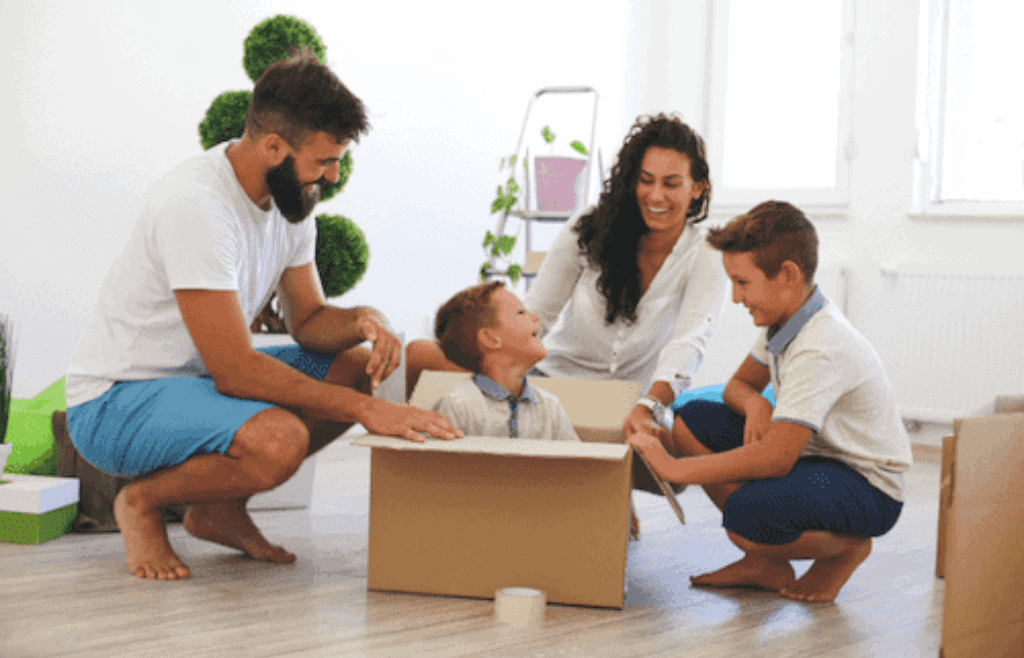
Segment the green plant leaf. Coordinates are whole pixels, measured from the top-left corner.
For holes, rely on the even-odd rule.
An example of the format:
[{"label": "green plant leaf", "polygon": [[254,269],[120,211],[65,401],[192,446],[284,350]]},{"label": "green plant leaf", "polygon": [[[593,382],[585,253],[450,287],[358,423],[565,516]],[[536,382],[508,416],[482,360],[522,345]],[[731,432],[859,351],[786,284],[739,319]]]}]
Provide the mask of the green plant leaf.
[{"label": "green plant leaf", "polygon": [[500,193],[500,187],[499,189],[499,196],[493,201],[491,205],[490,212],[492,214],[497,212],[506,206],[507,200],[505,196]]},{"label": "green plant leaf", "polygon": [[496,239],[496,247],[505,255],[509,254],[513,249],[516,242],[516,237],[513,236],[504,235]]},{"label": "green plant leaf", "polygon": [[480,266],[480,270],[479,270],[481,282],[486,282],[487,279],[487,275],[489,267],[489,262],[485,262]]},{"label": "green plant leaf", "polygon": [[[514,167],[517,161],[517,157],[516,155],[512,155],[509,160],[509,165],[510,167]],[[502,162],[504,163],[504,158]]]},{"label": "green plant leaf", "polygon": [[339,215],[320,214],[316,216],[317,228],[317,239],[315,253],[315,261],[325,295],[329,298],[338,297],[358,283],[366,271],[370,254],[368,245],[361,229],[349,219]]},{"label": "green plant leaf", "polygon": [[487,229],[485,236],[482,246],[486,247],[494,242],[495,237],[491,231]]},{"label": "green plant leaf", "polygon": [[556,135],[550,130],[549,126],[544,126],[541,132],[541,134],[546,143],[550,144],[556,139]]},{"label": "green plant leaf", "polygon": [[508,269],[507,273],[513,284],[517,283],[520,276],[522,270],[521,266],[517,264],[512,264]]},{"label": "green plant leaf", "polygon": [[570,147],[585,156],[589,156],[588,151],[584,145],[578,140],[574,140],[574,141],[570,143]]}]

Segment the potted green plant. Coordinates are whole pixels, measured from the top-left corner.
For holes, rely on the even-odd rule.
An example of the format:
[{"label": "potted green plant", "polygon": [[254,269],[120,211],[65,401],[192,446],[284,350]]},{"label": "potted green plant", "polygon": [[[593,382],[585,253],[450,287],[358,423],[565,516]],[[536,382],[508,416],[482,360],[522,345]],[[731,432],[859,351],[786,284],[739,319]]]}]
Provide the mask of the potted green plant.
[{"label": "potted green plant", "polygon": [[[578,192],[576,182],[586,162],[577,158],[552,157],[537,157],[537,200],[538,210],[570,210],[575,207]],[[521,265],[511,262],[510,256],[517,240],[517,235],[495,235],[488,229],[482,245],[486,259],[479,269],[481,281],[486,281],[490,276],[507,275],[513,284],[517,283],[522,271]],[[505,185],[498,185],[495,198],[490,207],[491,215],[498,212],[513,213],[517,205],[520,212],[525,210],[526,202],[522,197],[523,189],[516,180],[517,154],[506,159],[502,158],[499,171],[503,172],[508,168],[509,176]],[[552,145],[557,137],[546,124],[540,133],[546,144]],[[577,139],[568,146],[585,157],[589,155],[586,147]],[[524,178],[529,175],[528,163],[524,157],[522,164]],[[566,194],[565,180],[570,194]]]},{"label": "potted green plant", "polygon": [[16,353],[16,331],[13,323],[6,314],[0,314],[0,473],[3,472],[12,449],[12,445],[5,442],[6,435],[10,416],[13,386],[14,361]]}]

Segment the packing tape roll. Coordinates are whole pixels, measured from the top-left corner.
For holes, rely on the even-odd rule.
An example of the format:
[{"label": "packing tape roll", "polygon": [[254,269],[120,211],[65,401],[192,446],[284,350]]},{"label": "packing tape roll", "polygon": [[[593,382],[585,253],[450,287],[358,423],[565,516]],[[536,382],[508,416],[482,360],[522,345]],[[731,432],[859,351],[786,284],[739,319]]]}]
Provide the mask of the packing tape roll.
[{"label": "packing tape roll", "polygon": [[539,590],[521,587],[510,587],[497,590],[495,597],[495,611],[496,617],[499,622],[517,626],[524,626],[537,625],[544,619],[546,602],[545,594]]}]

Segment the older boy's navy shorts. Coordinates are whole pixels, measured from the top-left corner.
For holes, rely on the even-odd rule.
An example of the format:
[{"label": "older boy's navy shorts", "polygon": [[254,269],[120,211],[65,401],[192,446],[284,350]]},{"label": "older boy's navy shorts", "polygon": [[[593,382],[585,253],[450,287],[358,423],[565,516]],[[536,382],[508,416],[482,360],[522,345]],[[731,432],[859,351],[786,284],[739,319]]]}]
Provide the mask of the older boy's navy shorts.
[{"label": "older boy's navy shorts", "polygon": [[[885,534],[895,524],[903,505],[869,483],[865,477],[838,459],[823,457],[805,457],[798,460],[786,477],[749,481],[727,499],[723,509],[723,527],[757,544],[778,545],[794,542],[805,530],[820,530],[860,537],[873,537]],[[717,454],[742,446],[745,418],[719,402],[696,400],[688,403],[677,414],[700,442]]]},{"label": "older boy's navy shorts", "polygon": [[[270,403],[227,396],[217,392],[211,377],[172,377],[149,380],[119,382],[98,398],[69,408],[67,418],[70,437],[80,454],[98,469],[116,475],[132,477],[179,464],[198,454],[225,453],[238,429],[255,414],[275,406]],[[259,350],[317,379],[324,379],[336,355],[312,353],[294,345],[263,348]]]}]

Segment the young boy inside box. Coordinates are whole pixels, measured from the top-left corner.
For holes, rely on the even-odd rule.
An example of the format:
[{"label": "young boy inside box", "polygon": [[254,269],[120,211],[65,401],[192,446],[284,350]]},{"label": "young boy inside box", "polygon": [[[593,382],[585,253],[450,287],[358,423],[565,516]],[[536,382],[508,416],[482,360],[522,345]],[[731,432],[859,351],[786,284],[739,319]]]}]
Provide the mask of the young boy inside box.
[{"label": "young boy inside box", "polygon": [[502,282],[494,281],[475,286],[457,293],[439,309],[435,322],[435,335],[446,358],[473,373],[472,377],[460,382],[438,400],[433,409],[444,416],[465,435],[573,441],[580,441],[571,422],[557,397],[541,389],[531,387],[525,377],[534,365],[547,354],[538,334],[538,315],[526,310],[518,298],[503,287]]},{"label": "young boy inside box", "polygon": [[[786,598],[808,601],[831,601],[871,551],[873,537],[883,535],[895,525],[904,501],[904,473],[911,465],[911,446],[897,409],[892,389],[877,353],[813,283],[817,260],[817,235],[802,211],[785,202],[768,201],[709,233],[708,242],[723,253],[723,264],[733,286],[733,302],[744,304],[763,332],[724,390],[724,403],[692,401],[679,410],[670,435],[636,434],[629,438],[662,477],[672,482],[700,484],[721,511],[729,539],[746,554],[742,559],[719,570],[690,579],[694,584],[708,586],[753,586],[777,591]],[[797,580],[790,560],[813,559],[811,567]],[[770,381],[778,401],[775,409],[761,394]]]}]

